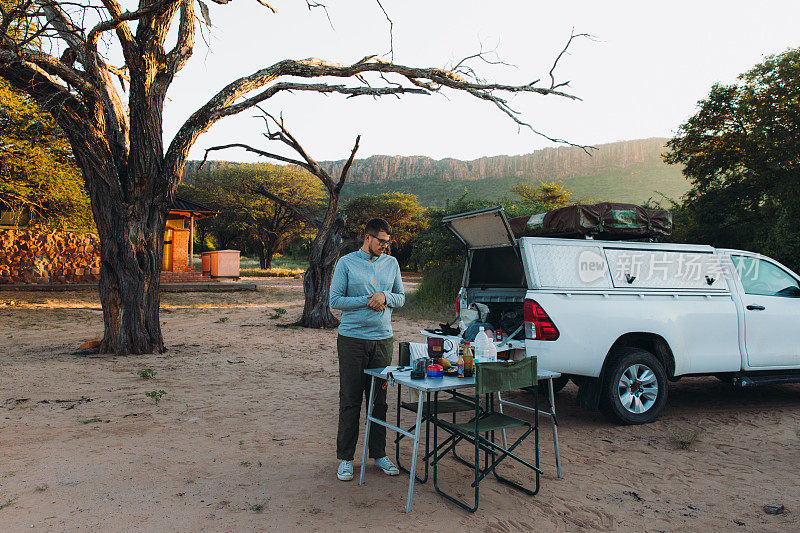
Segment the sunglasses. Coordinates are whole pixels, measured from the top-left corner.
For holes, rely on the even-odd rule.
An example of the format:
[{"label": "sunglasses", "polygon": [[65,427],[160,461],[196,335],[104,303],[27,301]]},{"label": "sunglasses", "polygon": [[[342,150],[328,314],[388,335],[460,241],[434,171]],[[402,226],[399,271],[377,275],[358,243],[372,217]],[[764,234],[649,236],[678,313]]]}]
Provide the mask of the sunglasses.
[{"label": "sunglasses", "polygon": [[373,234],[369,233],[367,234],[379,241],[379,245],[383,248],[387,248],[391,246],[392,242],[391,240],[385,240],[378,237]]}]

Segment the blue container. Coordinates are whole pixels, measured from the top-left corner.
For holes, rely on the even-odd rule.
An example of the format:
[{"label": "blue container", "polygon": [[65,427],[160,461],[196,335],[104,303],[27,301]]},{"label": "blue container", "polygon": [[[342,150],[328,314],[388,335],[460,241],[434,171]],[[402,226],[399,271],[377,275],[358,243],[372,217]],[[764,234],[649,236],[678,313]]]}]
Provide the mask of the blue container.
[{"label": "blue container", "polygon": [[427,378],[443,378],[444,374],[443,366],[438,365],[429,365],[427,368]]}]

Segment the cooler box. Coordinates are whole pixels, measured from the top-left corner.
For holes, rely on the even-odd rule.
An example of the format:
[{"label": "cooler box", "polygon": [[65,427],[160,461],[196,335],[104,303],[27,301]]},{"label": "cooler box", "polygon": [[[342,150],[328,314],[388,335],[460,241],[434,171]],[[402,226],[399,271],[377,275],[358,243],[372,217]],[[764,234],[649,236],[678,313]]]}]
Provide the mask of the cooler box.
[{"label": "cooler box", "polygon": [[[218,250],[220,251],[207,252],[202,255],[208,254],[209,268],[211,278],[223,278],[238,279],[240,275],[240,251],[236,250]],[[203,269],[205,272],[205,263],[203,263]],[[203,257],[202,261],[206,261]]]}]

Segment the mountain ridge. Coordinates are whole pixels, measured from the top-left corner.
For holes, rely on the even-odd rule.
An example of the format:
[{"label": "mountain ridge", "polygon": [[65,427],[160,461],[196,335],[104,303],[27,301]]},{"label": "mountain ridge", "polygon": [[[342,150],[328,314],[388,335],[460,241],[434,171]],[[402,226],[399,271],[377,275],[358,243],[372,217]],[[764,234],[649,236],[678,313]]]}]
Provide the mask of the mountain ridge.
[{"label": "mountain ridge", "polygon": [[[436,160],[427,156],[400,156],[376,155],[354,160],[341,196],[344,200],[365,194],[378,194],[386,192],[406,192],[416,194],[425,206],[444,205],[448,200],[464,195],[494,200],[510,195],[510,189],[518,182],[562,180],[576,197],[599,201],[619,201],[641,203],[661,195],[677,200],[690,188],[679,167],[666,165],[661,158],[668,138],[655,137],[601,144],[588,155],[579,147],[554,147],[541,149],[528,154],[486,156],[466,161],[449,157]],[[332,177],[340,174],[345,160],[319,162]],[[189,182],[197,171],[198,161],[189,161],[186,168],[184,182]],[[210,170],[237,163],[210,161],[205,164]]]}]

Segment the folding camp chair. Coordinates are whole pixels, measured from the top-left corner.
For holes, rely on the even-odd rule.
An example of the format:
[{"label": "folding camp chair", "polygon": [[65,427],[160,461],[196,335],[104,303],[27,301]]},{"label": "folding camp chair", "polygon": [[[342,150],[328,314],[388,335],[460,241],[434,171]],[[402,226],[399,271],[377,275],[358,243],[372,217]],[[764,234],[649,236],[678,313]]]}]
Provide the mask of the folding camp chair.
[{"label": "folding camp chair", "polygon": [[[540,484],[538,420],[538,394],[533,394],[536,404],[533,413],[534,423],[507,415],[495,410],[494,393],[526,387],[537,387],[536,357],[531,357],[516,361],[487,362],[476,365],[476,382],[473,402],[474,418],[466,423],[458,424],[440,420],[434,420],[434,446],[432,463],[434,485],[437,492],[470,512],[477,510],[479,503],[479,483],[491,472],[497,480],[530,495],[538,493]],[[474,463],[469,464],[474,470],[474,503],[472,507],[442,490],[438,483],[438,463],[463,440],[474,446]],[[535,471],[535,488],[531,489],[497,474],[497,466],[508,457]],[[508,448],[495,443],[495,431],[510,429],[518,427],[526,428],[522,435]],[[534,434],[535,450],[535,460],[533,465],[513,452],[532,432]],[[442,443],[438,444],[438,431],[439,427],[450,435]],[[480,396],[485,396],[485,410],[481,411]],[[479,460],[481,450],[484,456],[482,468]],[[438,397],[437,392],[434,397],[434,413]]]},{"label": "folding camp chair", "polygon": [[[452,413],[454,423],[456,418],[456,413],[472,411],[474,407],[474,403],[471,397],[449,390],[450,397],[439,401],[437,415]],[[423,483],[427,481],[429,473],[429,460],[432,454],[430,447],[430,427],[432,416],[433,403],[430,398],[430,392],[423,402],[423,410],[422,421],[426,423],[425,432],[425,455],[423,456],[424,470],[424,476],[415,476],[418,482]],[[398,409],[396,414],[397,424],[400,428],[400,419],[401,409],[417,413],[417,402],[402,402],[400,386],[398,387],[397,396]],[[398,352],[399,356],[398,366],[411,366],[408,342],[401,342]],[[399,468],[405,472],[410,472],[402,464],[400,457],[400,441],[406,436],[399,432],[394,440],[396,463]],[[412,425],[407,431],[411,433],[415,430],[416,425]],[[454,448],[453,454],[456,459],[463,461],[456,453]]]}]

